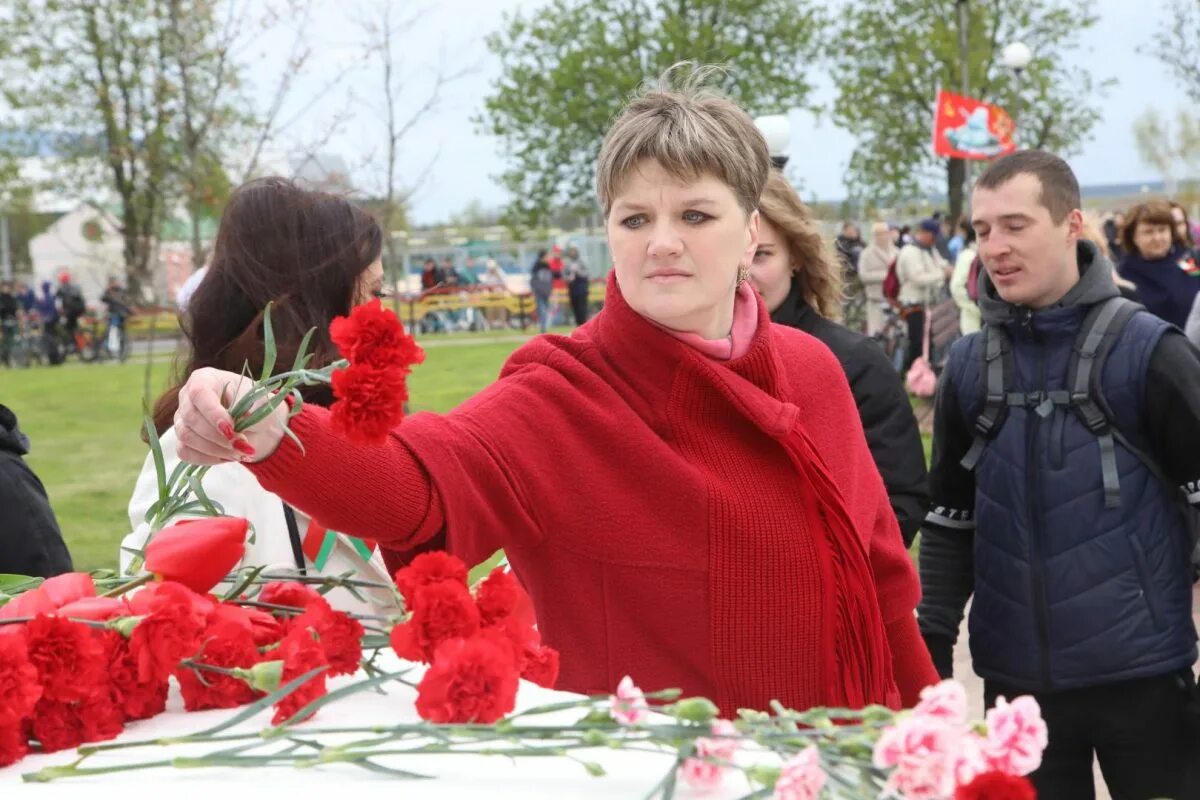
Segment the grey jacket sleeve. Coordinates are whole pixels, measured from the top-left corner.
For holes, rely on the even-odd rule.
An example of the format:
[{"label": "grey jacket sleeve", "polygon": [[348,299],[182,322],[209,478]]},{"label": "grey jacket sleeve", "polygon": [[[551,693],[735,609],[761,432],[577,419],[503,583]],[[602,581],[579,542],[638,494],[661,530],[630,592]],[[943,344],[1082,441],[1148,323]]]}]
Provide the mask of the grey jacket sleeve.
[{"label": "grey jacket sleeve", "polygon": [[1187,320],[1185,330],[1187,337],[1193,345],[1200,347],[1200,293],[1198,293],[1193,304],[1191,311]]}]

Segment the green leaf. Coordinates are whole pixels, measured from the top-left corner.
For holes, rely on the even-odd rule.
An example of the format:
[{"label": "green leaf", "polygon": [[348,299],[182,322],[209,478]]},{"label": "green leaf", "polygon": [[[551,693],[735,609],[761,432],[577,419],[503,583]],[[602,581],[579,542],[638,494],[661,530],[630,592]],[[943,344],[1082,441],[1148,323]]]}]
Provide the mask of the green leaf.
[{"label": "green leaf", "polygon": [[[166,500],[169,496],[164,457],[153,419],[148,413],[144,418],[143,424],[154,463],[157,482],[158,496],[160,502]],[[147,517],[148,522],[151,517]]]},{"label": "green leaf", "polygon": [[286,729],[292,719],[302,720],[325,705],[342,697],[375,687],[404,676],[412,670],[406,669],[395,673],[386,673],[349,684],[327,694],[316,698],[295,712],[289,719],[272,729],[271,735]]},{"label": "green leaf", "polygon": [[194,475],[189,478],[189,483],[193,492],[196,496],[204,511],[210,516],[221,516],[223,512],[222,508],[211,500],[203,488],[201,480],[201,476]]},{"label": "green leaf", "polygon": [[302,454],[306,454],[304,446],[302,442],[290,428],[286,427],[283,430],[284,435],[294,442],[300,450]]},{"label": "green leaf", "polygon": [[302,340],[297,351],[291,370],[293,372],[301,370],[304,366],[308,358],[308,348],[315,333],[316,328],[314,327],[308,330]]},{"label": "green leaf", "polygon": [[44,582],[44,578],[15,574],[0,574],[0,592],[10,596],[14,596],[36,588]]},{"label": "green leaf", "polygon": [[239,418],[237,425],[237,430],[245,430],[250,428],[270,416],[280,404],[284,402],[285,396],[283,393],[272,395],[263,405],[256,409],[247,416]]},{"label": "green leaf", "polygon": [[271,321],[272,302],[268,302],[264,310],[263,323],[264,357],[261,381],[265,381],[272,376],[277,357],[277,349]]},{"label": "green leaf", "polygon": [[227,601],[236,598],[250,586],[251,586],[258,577],[267,567],[266,565],[260,565],[253,568],[241,582],[224,595],[223,600]]},{"label": "green leaf", "polygon": [[309,680],[327,669],[326,665],[312,669],[299,676],[278,689],[255,702],[245,707],[238,713],[215,726],[181,737],[173,741],[202,740],[235,726],[277,703],[305,684]]}]

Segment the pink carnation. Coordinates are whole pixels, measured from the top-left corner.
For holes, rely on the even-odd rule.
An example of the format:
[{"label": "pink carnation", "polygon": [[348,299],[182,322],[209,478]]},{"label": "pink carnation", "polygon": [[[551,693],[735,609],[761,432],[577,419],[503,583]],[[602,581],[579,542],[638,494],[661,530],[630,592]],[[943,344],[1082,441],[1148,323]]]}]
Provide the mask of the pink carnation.
[{"label": "pink carnation", "polygon": [[781,772],[774,789],[773,800],[817,800],[826,781],[826,775],[821,765],[819,752],[816,746],[810,745],[783,764]]},{"label": "pink carnation", "polygon": [[965,724],[967,719],[968,701],[966,690],[962,684],[953,680],[945,680],[937,684],[924,688],[920,694],[920,701],[913,711],[913,715],[939,718],[954,724]]},{"label": "pink carnation", "polygon": [[1048,728],[1041,715],[1037,701],[1029,696],[1022,696],[1009,703],[1002,697],[998,699],[995,707],[988,711],[986,717],[988,732],[986,741],[983,746],[983,754],[990,769],[1017,776],[1029,775],[1041,765],[1043,752],[1048,744]]},{"label": "pink carnation", "polygon": [[887,790],[908,800],[939,800],[952,794],[956,785],[956,772],[966,736],[962,728],[935,717],[914,715],[904,719],[884,732],[875,746],[873,762],[877,768],[894,768],[886,784]]},{"label": "pink carnation", "polygon": [[729,737],[737,737],[738,731],[731,721],[718,719],[712,723],[712,734],[723,738],[698,738],[696,742],[695,757],[686,759],[680,770],[680,776],[687,783],[696,788],[704,790],[712,789],[720,784],[727,769],[727,764],[732,761],[738,748],[738,739]]},{"label": "pink carnation", "polygon": [[638,725],[647,720],[649,715],[649,708],[642,691],[633,682],[632,678],[627,675],[619,683],[616,692],[611,698],[611,714],[616,721],[624,725]]}]

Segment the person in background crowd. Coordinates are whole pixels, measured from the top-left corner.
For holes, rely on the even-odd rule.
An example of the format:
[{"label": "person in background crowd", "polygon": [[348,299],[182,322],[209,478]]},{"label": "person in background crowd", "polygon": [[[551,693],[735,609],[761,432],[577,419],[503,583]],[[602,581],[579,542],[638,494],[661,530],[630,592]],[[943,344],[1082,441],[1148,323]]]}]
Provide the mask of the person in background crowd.
[{"label": "person in background crowd", "polygon": [[20,302],[14,292],[13,283],[3,280],[0,284],[0,364],[8,364],[10,354],[20,330],[20,321],[23,314]]},{"label": "person in background crowd", "polygon": [[1172,200],[1170,204],[1174,223],[1173,230],[1175,244],[1186,248],[1189,254],[1195,259],[1196,255],[1195,250],[1196,246],[1191,223],[1185,208],[1179,203]]},{"label": "person in background crowd", "polygon": [[59,275],[59,286],[55,294],[63,320],[64,340],[71,351],[77,351],[76,338],[80,318],[86,311],[86,305],[82,292],[77,285],[73,283],[69,271],[63,270]]},{"label": "person in background crowd", "polygon": [[[116,276],[109,278],[107,287],[100,300],[106,307],[106,316],[109,328],[116,327],[124,331],[126,321],[133,313],[130,299],[127,292]],[[109,335],[106,329],[105,338]]]},{"label": "person in background crowd", "polygon": [[[1098,222],[1094,214],[1084,211],[1083,216],[1083,225],[1081,233],[1081,239],[1092,243],[1100,254],[1111,264],[1112,260],[1106,236],[1103,230],[1103,225]],[[1136,287],[1133,283],[1121,277],[1114,268],[1111,275],[1121,295],[1125,298],[1141,304],[1141,299]]]},{"label": "person in background crowd", "polygon": [[1121,236],[1125,256],[1119,266],[1120,275],[1135,284],[1146,308],[1157,316],[1182,329],[1185,324],[1200,286],[1200,267],[1185,243],[1178,240],[1171,206],[1164,200],[1154,200],[1135,206],[1129,210]]},{"label": "person in background crowd", "polygon": [[43,484],[23,459],[30,451],[30,440],[20,429],[14,412],[0,403],[0,573],[24,575],[45,578],[72,571],[73,564]]},{"label": "person in background crowd", "polygon": [[[261,178],[235,189],[222,213],[207,276],[194,295],[183,328],[190,348],[178,379],[154,404],[153,417],[168,475],[178,463],[176,449],[180,386],[198,369],[214,367],[240,371],[245,363],[258,376],[263,370],[262,321],[268,302],[277,350],[276,373],[290,368],[305,333],[313,329],[310,363],[317,369],[341,358],[328,332],[332,320],[371,300],[383,289],[382,233],[375,219],[339,195],[307,190],[284,178]],[[250,519],[255,535],[247,545],[241,565],[268,567],[269,572],[288,574],[305,570],[310,575],[336,575],[349,572],[361,580],[387,584],[389,575],[378,549],[329,530],[264,489],[240,463],[215,465],[203,478],[205,493],[229,515]],[[123,571],[130,564],[130,550],[140,550],[151,533],[145,514],[159,496],[154,460],[148,454],[129,502],[129,517],[133,530],[123,541],[120,556]],[[338,609],[380,614],[395,607],[388,590],[363,589],[364,603],[340,587],[325,596]],[[335,400],[328,385],[301,388],[306,405],[328,406]]]},{"label": "person in background crowd", "polygon": [[[1109,440],[1110,428],[1085,424],[1078,394],[1067,391],[1081,328],[1119,297],[1108,264],[1082,234],[1079,183],[1064,160],[1043,151],[1019,151],[994,162],[976,181],[971,206],[985,272],[980,295],[985,331],[956,341],[938,387],[931,473],[932,508],[922,532],[920,626],[943,678],[953,674],[953,651],[965,605],[971,599],[969,638],[974,671],[983,678],[986,704],[1031,693],[1049,728],[1049,743],[1032,778],[1038,797],[1056,800],[1094,798],[1093,760],[1097,760],[1114,799],[1200,798],[1194,773],[1200,754],[1194,662],[1197,656],[1190,557],[1193,545],[1183,498],[1200,507],[1200,353],[1162,321],[1134,306],[1132,315],[1108,330],[1111,347],[1085,398],[1109,407],[1102,414],[1121,435]],[[1003,396],[1003,415],[991,416],[986,396]],[[984,347],[1000,349],[1004,359],[985,360]],[[987,437],[978,438],[982,420],[990,420]]]},{"label": "person in background crowd", "polygon": [[[771,323],[764,304],[746,280],[758,243],[760,196],[772,165],[765,140],[744,111],[699,83],[710,73],[700,72],[680,91],[664,86],[631,100],[600,146],[596,185],[614,264],[603,310],[569,336],[537,336],[512,355],[497,381],[446,415],[423,413],[406,418],[382,443],[361,446],[333,432],[328,411],[308,404],[288,422],[306,454],[283,435],[284,407],[237,438],[256,452],[245,461],[264,486],[342,530],[379,538],[400,563],[411,549],[435,540],[473,566],[501,547],[531,596],[543,641],[562,654],[557,689],[587,694],[610,693],[626,674],[647,691],[671,687],[712,699],[724,717],[742,708],[769,709],[774,699],[789,708],[912,704],[935,676],[912,615],[919,589],[842,369],[827,347],[798,331]],[[220,399],[247,391],[235,372],[194,372],[180,395],[180,457],[189,462],[218,463],[245,455],[217,429],[230,421]]]},{"label": "person in background crowd", "polygon": [[[860,416],[869,449],[882,477],[906,546],[911,546],[928,510],[928,484],[924,451],[916,419],[898,373],[874,341],[837,323],[841,311],[842,285],[839,262],[827,248],[803,201],[778,170],[771,170],[760,203],[759,243],[750,272],[750,281],[764,301],[773,322],[796,328],[817,338],[833,352],[847,378]],[[886,224],[875,228],[887,242]],[[863,253],[860,265],[867,263],[870,246]]]},{"label": "person in background crowd", "polygon": [[898,250],[906,245],[911,244],[913,240],[911,233],[911,227],[908,225],[902,225],[895,229],[895,244]]},{"label": "person in background crowd", "polygon": [[547,250],[540,250],[531,270],[530,287],[534,297],[536,310],[540,331],[546,333],[550,324],[550,320],[552,313],[551,298],[554,287],[554,278],[552,270],[547,260]]},{"label": "person in background crowd", "polygon": [[52,291],[51,281],[43,281],[41,285],[41,294],[37,299],[34,305],[34,309],[42,325],[42,347],[50,364],[55,365],[62,363],[64,356],[61,349],[59,328],[60,316],[56,298]]},{"label": "person in background crowd", "polygon": [[562,256],[562,247],[556,244],[552,246],[547,262],[552,272],[556,287],[561,286],[564,278],[564,260]]},{"label": "person in background crowd", "polygon": [[21,305],[23,312],[28,313],[35,310],[37,298],[33,288],[18,280],[15,285],[14,293]]},{"label": "person in background crowd", "polygon": [[934,247],[937,251],[947,263],[953,265],[954,261],[949,248],[949,243],[955,230],[953,221],[941,211],[936,211],[932,218],[938,222],[939,226],[939,230],[935,238]]},{"label": "person in background crowd", "polygon": [[836,238],[836,248],[846,274],[857,273],[859,268],[859,259],[865,247],[858,227],[850,221],[843,222],[841,233]]},{"label": "person in background crowd", "polygon": [[959,328],[962,336],[980,330],[981,324],[980,310],[969,290],[968,283],[972,275],[972,267],[977,256],[976,237],[974,229],[968,223],[960,230],[961,240],[950,281],[950,292],[959,310]]},{"label": "person in background crowd", "polygon": [[582,263],[577,247],[570,247],[567,251],[564,267],[563,276],[567,286],[571,306],[576,325],[582,325],[587,321],[588,313],[588,298],[590,282],[587,267]]},{"label": "person in background crowd", "polygon": [[446,287],[459,287],[463,282],[451,256],[444,256],[441,268],[442,281]]},{"label": "person in background crowd", "polygon": [[905,373],[923,352],[926,314],[927,309],[936,303],[941,291],[952,274],[953,270],[936,249],[935,245],[940,229],[939,221],[931,218],[921,222],[914,236],[914,242],[901,248],[897,257],[896,273],[900,284],[898,299],[903,308],[908,330],[908,342],[903,369]]},{"label": "person in background crowd", "polygon": [[491,288],[505,288],[506,284],[503,272],[499,264],[495,259],[490,258],[486,260],[484,273],[480,279],[480,283],[485,286]]},{"label": "person in background crowd", "polygon": [[947,242],[948,262],[956,265],[958,257],[969,239],[973,241],[973,237],[969,222],[965,216],[960,216],[956,222],[954,234]]},{"label": "person in background crowd", "polygon": [[424,266],[421,277],[421,286],[423,291],[428,291],[436,288],[443,284],[445,280],[444,272],[438,268],[436,260],[432,258],[426,258],[424,262]]},{"label": "person in background crowd", "polygon": [[876,222],[872,227],[871,242],[862,252],[859,259],[859,277],[863,284],[866,298],[867,328],[866,336],[875,336],[882,331],[886,319],[883,308],[885,301],[882,288],[889,266],[898,252],[893,240],[892,232],[885,222]]},{"label": "person in background crowd", "polygon": [[1117,211],[1107,216],[1103,224],[1103,231],[1108,247],[1110,261],[1114,264],[1119,265],[1125,254],[1121,246],[1121,231],[1124,225],[1124,213]]}]

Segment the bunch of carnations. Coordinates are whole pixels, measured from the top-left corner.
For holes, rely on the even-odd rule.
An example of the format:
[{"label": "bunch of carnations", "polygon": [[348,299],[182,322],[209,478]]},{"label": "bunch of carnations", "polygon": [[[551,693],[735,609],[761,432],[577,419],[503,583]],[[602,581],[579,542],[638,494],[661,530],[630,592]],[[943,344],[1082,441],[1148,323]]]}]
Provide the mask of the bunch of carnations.
[{"label": "bunch of carnations", "polygon": [[920,703],[907,715],[883,733],[874,747],[874,766],[891,770],[885,789],[894,796],[910,800],[1031,800],[1037,795],[1025,776],[1037,769],[1048,742],[1048,730],[1035,699],[1024,695],[1010,702],[1001,697],[987,713],[984,732],[968,724],[966,688],[954,681],[946,681],[923,690]]},{"label": "bunch of carnations", "polygon": [[478,585],[473,596],[467,584],[467,569],[461,560],[440,551],[418,555],[410,565],[396,572],[395,581],[411,613],[407,620],[391,629],[390,642],[398,657],[430,665],[419,685],[416,708],[421,718],[438,723],[493,723],[514,709],[519,678],[551,689],[559,676],[559,653],[541,642],[530,599],[513,574],[498,567]]},{"label": "bunch of carnations", "polygon": [[308,676],[276,703],[273,725],[290,720],[310,702],[325,694],[325,676],[353,673],[360,666],[363,629],[359,622],[333,609],[316,591],[296,583],[267,583],[254,602],[278,609],[274,614],[246,604],[243,598],[220,599],[208,593],[241,558],[248,527],[245,519],[219,517],[192,521],[163,530],[146,549],[147,575],[120,588],[140,590],[123,596],[98,596],[91,575],[71,573],[51,578],[0,607],[0,767],[19,761],[34,743],[44,753],[117,737],[127,722],[150,718],[164,711],[171,677],[177,681],[188,711],[243,706],[296,679]]}]

